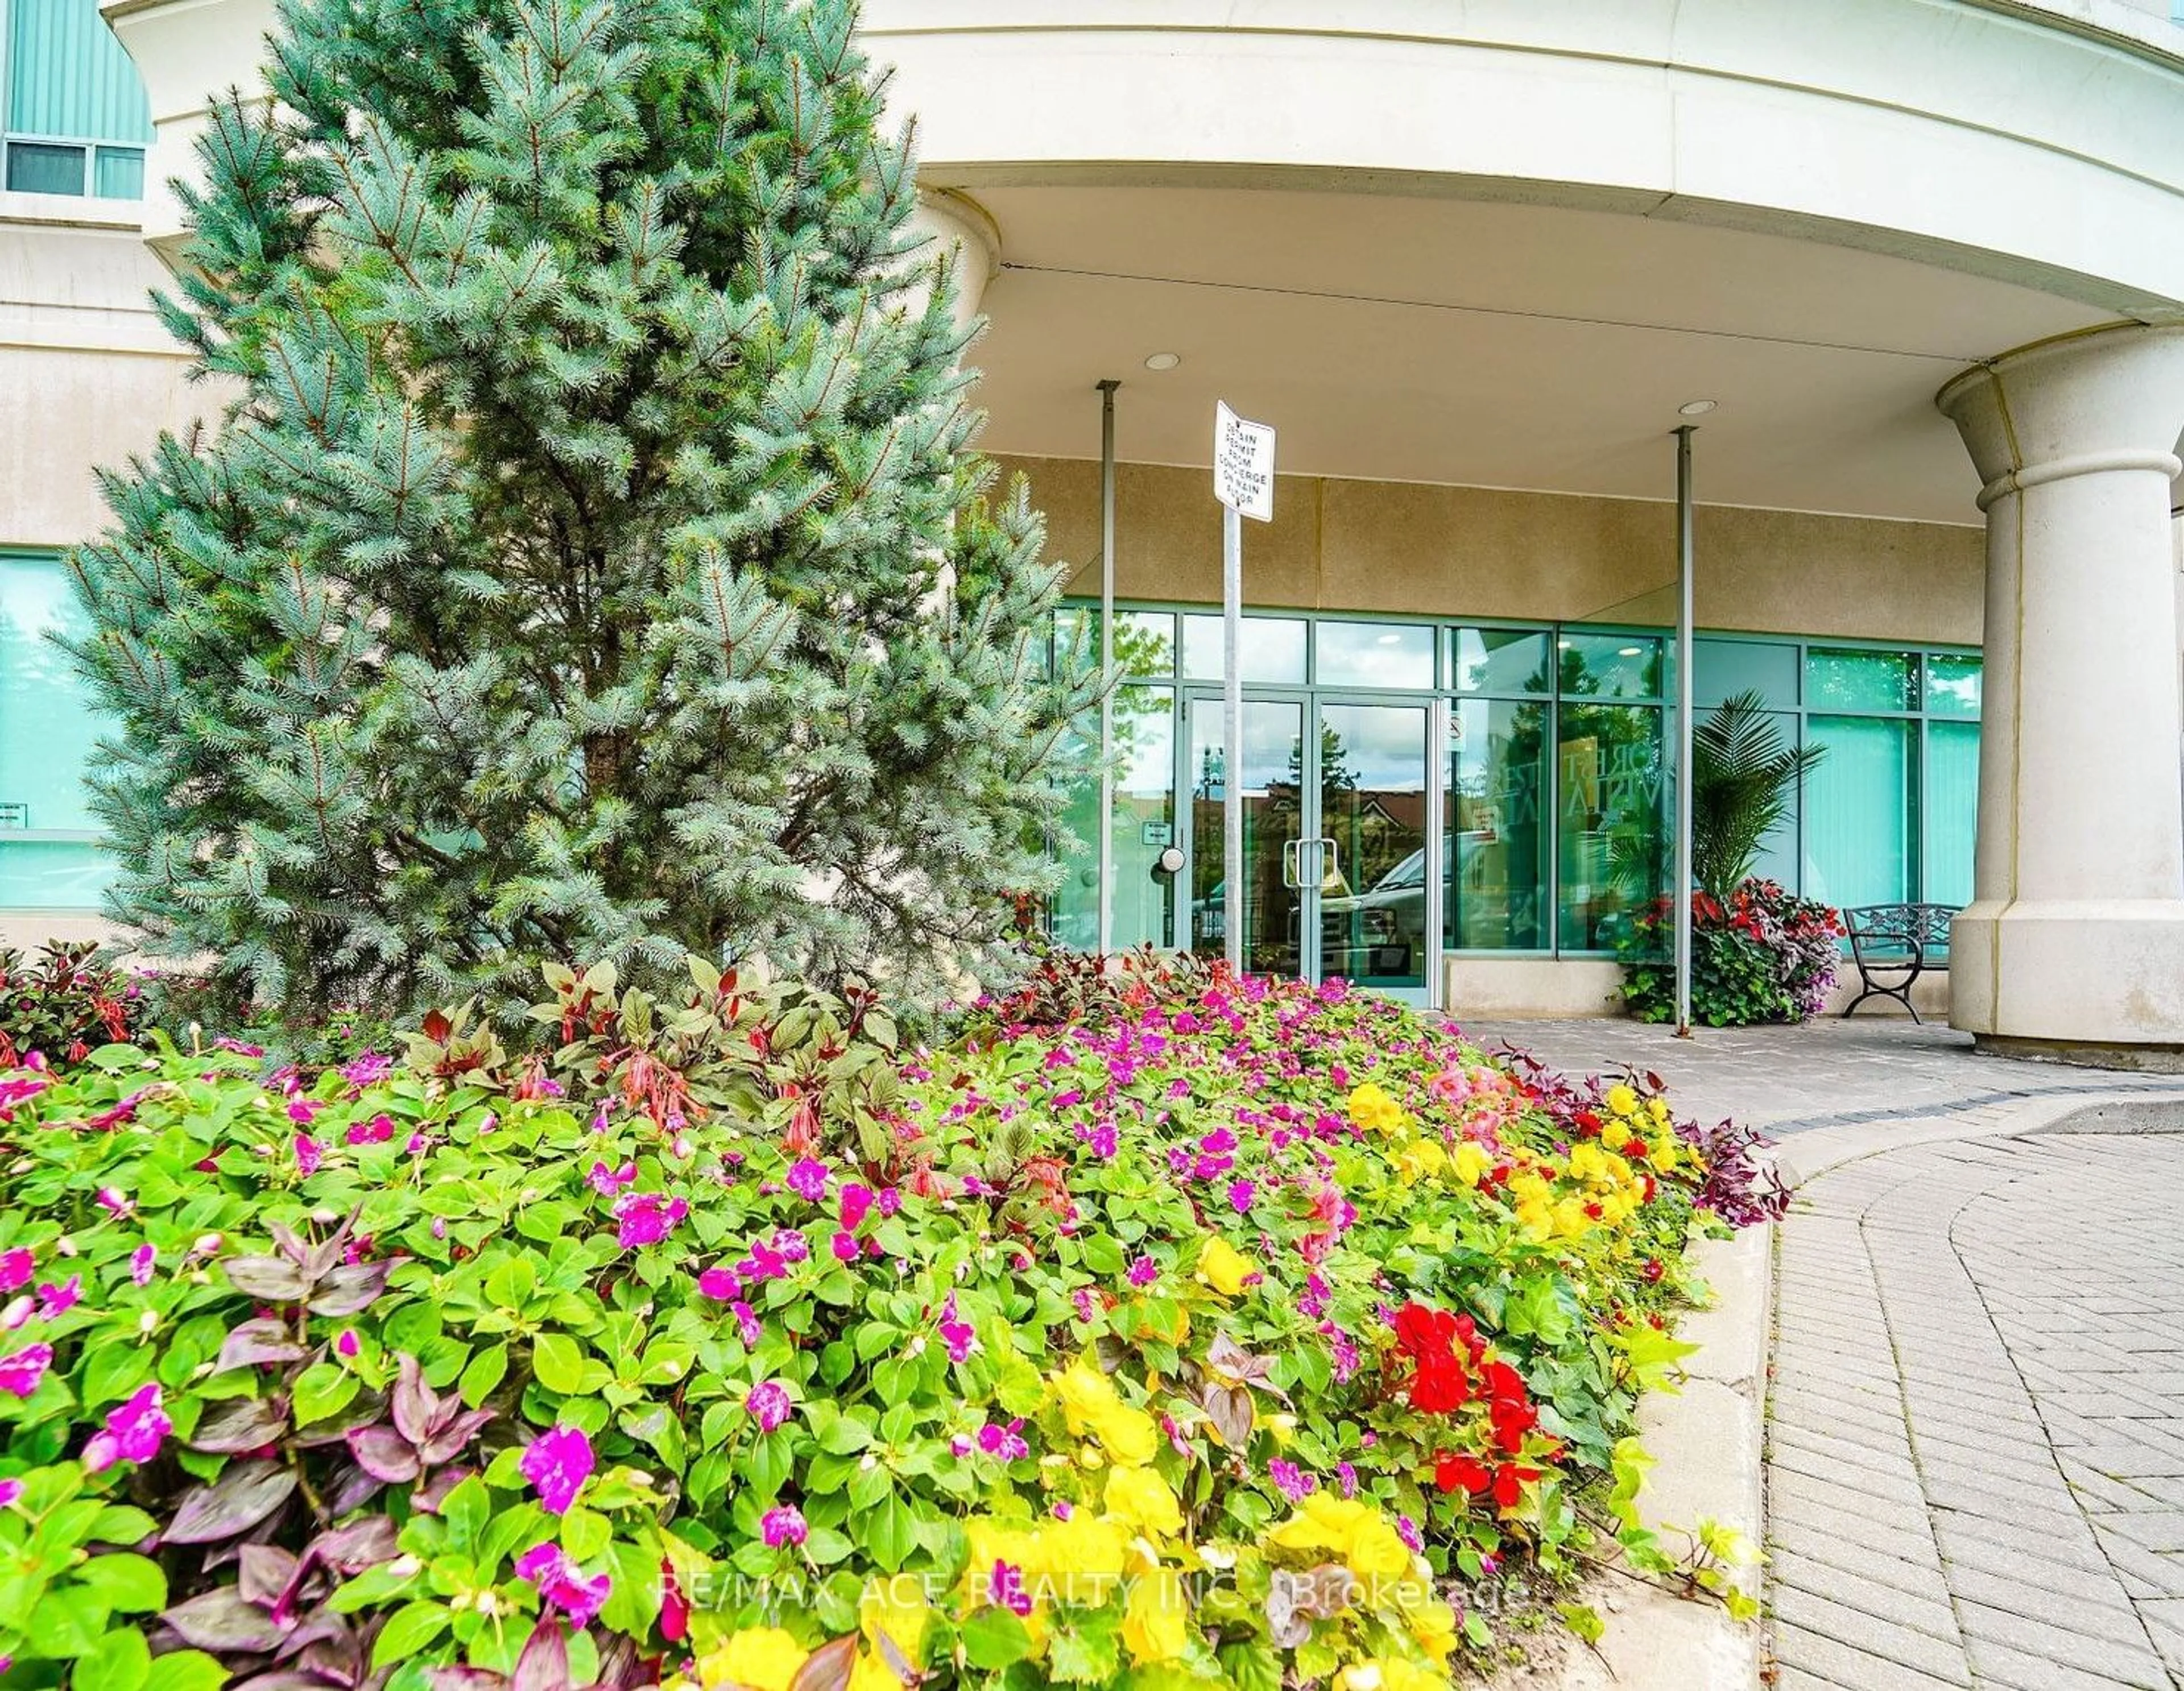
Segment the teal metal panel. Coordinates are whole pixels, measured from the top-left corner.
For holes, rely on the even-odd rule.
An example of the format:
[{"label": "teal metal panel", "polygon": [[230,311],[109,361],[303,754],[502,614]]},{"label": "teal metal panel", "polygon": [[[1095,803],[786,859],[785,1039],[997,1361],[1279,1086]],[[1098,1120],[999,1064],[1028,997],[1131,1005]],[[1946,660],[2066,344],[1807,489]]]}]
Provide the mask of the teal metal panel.
[{"label": "teal metal panel", "polygon": [[12,134],[147,145],[153,137],[148,100],[136,67],[102,19],[96,0],[0,0],[7,21],[5,129]]}]

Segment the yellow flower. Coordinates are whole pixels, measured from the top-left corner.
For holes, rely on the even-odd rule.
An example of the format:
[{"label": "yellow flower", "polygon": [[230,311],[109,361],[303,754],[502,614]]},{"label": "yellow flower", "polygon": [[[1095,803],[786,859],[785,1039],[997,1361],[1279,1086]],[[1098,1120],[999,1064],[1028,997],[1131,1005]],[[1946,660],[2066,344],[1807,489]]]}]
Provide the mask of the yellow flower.
[{"label": "yellow flower", "polygon": [[1172,1536],[1182,1531],[1183,1519],[1178,1501],[1167,1482],[1150,1467],[1116,1467],[1108,1473],[1104,1496],[1108,1516],[1127,1526],[1156,1538]]},{"label": "yellow flower", "polygon": [[906,1683],[889,1661],[876,1649],[860,1649],[847,1683],[846,1691],[903,1691]]},{"label": "yellow flower", "polygon": [[757,1627],[741,1630],[698,1662],[700,1683],[708,1688],[730,1683],[753,1688],[755,1691],[786,1691],[810,1653],[787,1631],[776,1627]]},{"label": "yellow flower", "polygon": [[1654,1142],[1647,1160],[1656,1171],[1665,1173],[1673,1171],[1678,1161],[1681,1149],[1680,1143],[1673,1134],[1667,1134]]},{"label": "yellow flower", "polygon": [[1029,1535],[1027,1569],[1052,1583],[1054,1594],[1067,1604],[1103,1604],[1124,1574],[1128,1545],[1122,1527],[1079,1510],[1068,1521],[1050,1522]]},{"label": "yellow flower", "polygon": [[1396,1134],[1408,1126],[1408,1117],[1400,1104],[1377,1083],[1368,1081],[1352,1090],[1346,1103],[1351,1121],[1366,1131]]},{"label": "yellow flower", "polygon": [[1561,1199],[1553,1207],[1553,1230],[1558,1236],[1573,1238],[1581,1237],[1593,1224],[1582,1200],[1572,1197]]},{"label": "yellow flower", "polygon": [[1475,1188],[1492,1166],[1493,1158],[1484,1147],[1474,1141],[1466,1140],[1457,1148],[1452,1158],[1452,1170],[1455,1178],[1468,1187]]},{"label": "yellow flower", "polygon": [[1072,1433],[1095,1438],[1109,1458],[1120,1465],[1141,1466],[1151,1460],[1158,1448],[1159,1435],[1156,1425],[1147,1414],[1123,1402],[1112,1382],[1087,1354],[1081,1354],[1069,1369],[1056,1377],[1055,1387]]},{"label": "yellow flower", "polygon": [[1411,1571],[1412,1555],[1377,1507],[1323,1491],[1308,1495],[1290,1519],[1268,1533],[1268,1542],[1278,1548],[1291,1549],[1329,1549],[1340,1555],[1352,1573],[1366,1582],[1398,1578]]},{"label": "yellow flower", "polygon": [[1437,1139],[1421,1138],[1410,1143],[1396,1159],[1398,1171],[1406,1184],[1412,1184],[1422,1178],[1437,1177],[1447,1171],[1451,1160],[1443,1144]]},{"label": "yellow flower", "polygon": [[1216,1236],[1208,1239],[1201,1254],[1195,1271],[1197,1278],[1223,1296],[1236,1296],[1243,1290],[1246,1278],[1261,1272],[1258,1264],[1232,1248],[1224,1238]]},{"label": "yellow flower", "polygon": [[1418,1605],[1409,1616],[1412,1634],[1422,1649],[1437,1660],[1444,1660],[1455,1649],[1458,1640],[1457,1617],[1450,1604],[1431,1598]]},{"label": "yellow flower", "polygon": [[1649,1101],[1647,1107],[1648,1112],[1656,1122],[1664,1126],[1669,1122],[1671,1113],[1669,1105],[1664,1098],[1656,1097]]},{"label": "yellow flower", "polygon": [[1451,1683],[1445,1672],[1439,1672],[1400,1657],[1377,1657],[1345,1667],[1336,1679],[1340,1691],[1443,1691]]},{"label": "yellow flower", "polygon": [[860,1599],[860,1627],[875,1653],[884,1655],[878,1647],[883,1634],[913,1667],[922,1665],[922,1647],[932,1616],[922,1576],[900,1574],[893,1576],[878,1576],[867,1580]]},{"label": "yellow flower", "polygon": [[1532,1243],[1544,1243],[1552,1237],[1555,1228],[1554,1218],[1545,1202],[1535,1199],[1521,1203],[1516,1207],[1515,1218]]},{"label": "yellow flower", "polygon": [[1139,1575],[1132,1584],[1121,1634],[1135,1662],[1168,1661],[1184,1655],[1189,1642],[1189,1610],[1178,1571],[1162,1566]]},{"label": "yellow flower", "polygon": [[1604,1101],[1611,1113],[1619,1116],[1629,1116],[1636,1114],[1641,1106],[1639,1099],[1634,1089],[1627,1084],[1618,1083],[1607,1089]]}]

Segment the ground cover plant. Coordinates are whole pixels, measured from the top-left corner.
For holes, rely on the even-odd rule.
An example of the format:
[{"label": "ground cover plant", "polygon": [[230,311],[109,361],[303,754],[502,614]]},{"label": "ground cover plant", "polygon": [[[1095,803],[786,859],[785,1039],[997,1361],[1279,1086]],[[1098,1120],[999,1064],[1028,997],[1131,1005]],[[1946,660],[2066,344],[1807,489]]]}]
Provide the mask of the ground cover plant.
[{"label": "ground cover plant", "polygon": [[[1840,942],[1844,931],[1839,912],[1822,902],[1799,898],[1774,882],[1756,878],[1743,881],[1724,900],[1702,890],[1692,893],[1691,1018],[1701,1025],[1725,1026],[1807,1020],[1824,1008],[1841,964]],[[1672,901],[1663,897],[1635,916],[1617,943],[1625,976],[1619,988],[1633,1017],[1650,1022],[1668,1021],[1674,1014],[1674,911]]]},{"label": "ground cover plant", "polygon": [[143,982],[102,957],[93,943],[52,941],[42,947],[35,960],[13,948],[0,947],[0,1068],[14,1067],[34,1053],[47,1065],[76,1062],[93,1047],[133,1037],[143,1022]]},{"label": "ground cover plant", "polygon": [[[399,1051],[299,1072],[237,1043],[100,1047],[73,1070],[15,1069],[0,1078],[0,1647],[7,1687],[204,1691],[227,1679],[265,1691],[533,1691],[665,1683],[805,1691],[934,1685],[1338,1683],[1349,1691],[1444,1684],[1490,1636],[1463,1594],[1515,1561],[1555,1575],[1602,1549],[1639,1462],[1628,1440],[1637,1392],[1673,1369],[1685,1242],[1696,1218],[1751,1219],[1780,1203],[1755,1179],[1742,1137],[1679,1126],[1652,1081],[1572,1083],[1484,1056],[1444,1026],[1373,998],[1163,965],[1110,977],[1055,971],[972,1016],[947,1048],[903,1050],[878,997],[854,983],[837,997],[693,960],[688,988],[663,1000],[619,987],[611,969],[554,972],[535,1049],[508,1044],[474,1014],[433,1014]],[[1669,1557],[1633,1529],[1625,1549],[1647,1566]]]}]

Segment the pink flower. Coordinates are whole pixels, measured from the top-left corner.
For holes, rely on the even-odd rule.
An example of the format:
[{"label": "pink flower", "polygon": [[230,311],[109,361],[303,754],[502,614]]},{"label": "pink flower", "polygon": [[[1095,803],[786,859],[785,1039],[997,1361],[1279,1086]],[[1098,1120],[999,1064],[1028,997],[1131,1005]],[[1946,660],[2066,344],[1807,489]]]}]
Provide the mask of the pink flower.
[{"label": "pink flower", "polygon": [[393,1139],[396,1127],[391,1118],[383,1113],[376,1115],[367,1122],[352,1124],[347,1130],[345,1138],[349,1145],[386,1143]]},{"label": "pink flower", "polygon": [[153,1459],[173,1426],[163,1411],[161,1388],[156,1382],[145,1386],[107,1416],[103,1428],[88,1441],[82,1456],[86,1473],[97,1474],[124,1460],[142,1464]]},{"label": "pink flower", "polygon": [[1256,1189],[1254,1183],[1247,1179],[1240,1178],[1232,1182],[1228,1188],[1227,1196],[1232,1209],[1240,1215],[1248,1213],[1255,1199]]},{"label": "pink flower", "polygon": [[1415,1521],[1407,1514],[1397,1516],[1396,1529],[1402,1542],[1415,1553],[1423,1552],[1424,1546],[1422,1535]]},{"label": "pink flower", "polygon": [[861,1225],[876,1202],[876,1194],[867,1187],[856,1182],[844,1184],[840,1194],[838,1220],[840,1228],[854,1232]]},{"label": "pink flower", "polygon": [[367,1051],[341,1067],[340,1073],[351,1086],[359,1087],[376,1082],[387,1077],[393,1067],[391,1057],[374,1051]]},{"label": "pink flower", "polygon": [[641,1248],[661,1242],[688,1214],[688,1204],[680,1198],[663,1202],[660,1193],[627,1193],[616,1202],[613,1212],[620,1224],[616,1240],[622,1249]]},{"label": "pink flower", "polygon": [[978,1446],[985,1453],[1006,1461],[1028,1457],[1029,1449],[1019,1430],[1022,1424],[1022,1417],[1015,1417],[1005,1424],[987,1423],[980,1427],[977,1435]]},{"label": "pink flower", "polygon": [[816,1203],[824,1197],[829,1175],[828,1166],[822,1161],[807,1157],[800,1159],[790,1167],[785,1181],[790,1189],[808,1201]]},{"label": "pink flower", "polygon": [[971,1325],[958,1319],[956,1293],[950,1292],[944,1302],[937,1328],[951,1363],[960,1364],[967,1360],[976,1344],[975,1332]]},{"label": "pink flower", "polygon": [[855,1261],[861,1254],[861,1247],[855,1233],[844,1230],[838,1230],[832,1236],[829,1247],[835,1259],[844,1262]]},{"label": "pink flower", "polygon": [[739,1299],[731,1303],[731,1310],[738,1322],[741,1339],[746,1349],[755,1349],[762,1337],[762,1328],[750,1304]]},{"label": "pink flower", "polygon": [[766,1545],[774,1549],[805,1544],[808,1532],[807,1524],[800,1510],[793,1505],[780,1505],[765,1511],[760,1521],[761,1533]]},{"label": "pink flower", "polygon": [[1078,1288],[1072,1294],[1072,1302],[1077,1317],[1080,1321],[1089,1324],[1096,1318],[1096,1306],[1092,1292],[1089,1288]]},{"label": "pink flower", "polygon": [[626,1162],[619,1170],[610,1170],[603,1160],[595,1160],[587,1177],[593,1189],[604,1196],[613,1197],[623,1188],[633,1183],[638,1176],[634,1160]]},{"label": "pink flower", "polygon": [[298,1134],[293,1138],[292,1147],[300,1174],[307,1178],[315,1173],[323,1160],[323,1148],[315,1139],[307,1135]]},{"label": "pink flower", "polygon": [[710,1299],[725,1301],[737,1298],[742,1290],[741,1280],[732,1269],[723,1266],[715,1266],[700,1272],[695,1284],[700,1295]]},{"label": "pink flower", "polygon": [[63,1283],[45,1283],[35,1288],[38,1304],[38,1316],[44,1320],[54,1320],[76,1305],[81,1299],[81,1277],[76,1274]]},{"label": "pink flower", "polygon": [[0,1479],[0,1508],[6,1508],[13,1505],[20,1497],[24,1489],[22,1482],[15,1478]]},{"label": "pink flower", "polygon": [[133,1283],[140,1288],[148,1284],[153,1277],[156,1262],[157,1253],[154,1248],[148,1243],[139,1246],[131,1255],[131,1277]]},{"label": "pink flower", "polygon": [[535,1585],[543,1603],[567,1613],[573,1626],[582,1629],[598,1614],[611,1593],[611,1577],[604,1572],[586,1579],[556,1544],[544,1541],[524,1554],[514,1565],[516,1575]]},{"label": "pink flower", "polygon": [[1141,1288],[1152,1284],[1158,1278],[1159,1270],[1156,1261],[1148,1254],[1141,1254],[1129,1265],[1126,1276],[1132,1286]]},{"label": "pink flower", "polygon": [[566,1513],[594,1468],[594,1457],[588,1438],[580,1428],[559,1425],[531,1442],[520,1461],[519,1471],[537,1491],[544,1507],[555,1515]]},{"label": "pink flower", "polygon": [[292,1122],[298,1126],[308,1126],[322,1105],[315,1100],[298,1099],[287,1104],[286,1113]]},{"label": "pink flower", "polygon": [[1317,1477],[1301,1471],[1295,1464],[1279,1458],[1269,1462],[1268,1472],[1277,1487],[1291,1503],[1299,1503],[1318,1488]]},{"label": "pink flower", "polygon": [[27,1399],[36,1391],[51,1362],[53,1353],[51,1345],[36,1343],[0,1359],[0,1389],[20,1399]]},{"label": "pink flower", "polygon": [[35,1271],[35,1259],[31,1251],[24,1248],[16,1248],[0,1254],[0,1293],[14,1292],[29,1282]]},{"label": "pink flower", "polygon": [[745,1408],[764,1433],[771,1433],[787,1421],[793,1411],[793,1405],[788,1393],[779,1382],[769,1380],[755,1384],[746,1396]]},{"label": "pink flower", "polygon": [[1029,1616],[1033,1607],[1032,1599],[1025,1588],[1021,1569],[1009,1563],[997,1559],[990,1573],[988,1583],[987,1599],[992,1605],[1005,1609],[1020,1616]]},{"label": "pink flower", "polygon": [[125,1217],[133,1211],[133,1203],[117,1188],[111,1186],[105,1186],[98,1188],[94,1194],[94,1201],[110,1214],[118,1217]]},{"label": "pink flower", "polygon": [[344,1329],[337,1338],[334,1347],[337,1354],[345,1359],[354,1359],[358,1354],[360,1348],[358,1336],[354,1329]]},{"label": "pink flower", "polygon": [[1087,1138],[1087,1142],[1095,1154],[1103,1160],[1111,1160],[1117,1154],[1119,1145],[1117,1129],[1111,1123],[1103,1123],[1091,1130]]}]

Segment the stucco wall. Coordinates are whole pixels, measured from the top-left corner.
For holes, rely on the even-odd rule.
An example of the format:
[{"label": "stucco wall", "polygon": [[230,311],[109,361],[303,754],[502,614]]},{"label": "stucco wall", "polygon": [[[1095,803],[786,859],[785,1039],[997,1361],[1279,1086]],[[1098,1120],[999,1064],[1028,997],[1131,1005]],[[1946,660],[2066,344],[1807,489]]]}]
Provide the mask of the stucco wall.
[{"label": "stucco wall", "polygon": [[[1495,617],[1665,622],[1674,618],[1674,515],[1671,503],[1459,487],[1279,477],[1273,523],[1245,525],[1245,598],[1257,605]],[[1696,620],[1704,628],[1978,645],[1983,607],[1983,539],[1981,529],[1702,505],[1696,526]],[[1220,516],[1204,470],[1123,464],[1117,471],[1117,592],[1123,597],[1217,604],[1220,597]],[[1024,472],[1049,522],[1049,554],[1072,563],[1072,592],[1097,592],[1099,548],[1098,464],[1088,460],[1002,459],[1006,470]]]}]

